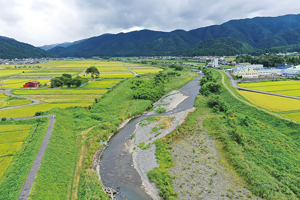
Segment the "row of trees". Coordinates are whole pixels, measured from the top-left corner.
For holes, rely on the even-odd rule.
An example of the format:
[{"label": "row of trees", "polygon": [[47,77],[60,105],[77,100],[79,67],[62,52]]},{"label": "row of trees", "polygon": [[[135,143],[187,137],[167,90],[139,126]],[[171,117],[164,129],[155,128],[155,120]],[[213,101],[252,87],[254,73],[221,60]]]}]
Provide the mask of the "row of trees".
[{"label": "row of trees", "polygon": [[72,75],[68,74],[62,74],[62,76],[60,77],[56,77],[51,79],[51,86],[52,88],[57,87],[64,87],[62,86],[67,85],[69,87],[73,86],[78,87],[87,82],[88,82],[88,79],[83,78],[79,76],[77,76],[74,78],[72,78]]},{"label": "row of trees", "polygon": [[288,56],[278,56],[274,54],[270,54],[268,55],[262,55],[258,57],[251,56],[247,55],[241,55],[236,57],[236,62],[239,63],[243,63],[248,62],[252,64],[263,64],[265,68],[266,67],[275,67],[275,64],[287,63],[295,65],[299,65],[300,61],[300,57]]}]

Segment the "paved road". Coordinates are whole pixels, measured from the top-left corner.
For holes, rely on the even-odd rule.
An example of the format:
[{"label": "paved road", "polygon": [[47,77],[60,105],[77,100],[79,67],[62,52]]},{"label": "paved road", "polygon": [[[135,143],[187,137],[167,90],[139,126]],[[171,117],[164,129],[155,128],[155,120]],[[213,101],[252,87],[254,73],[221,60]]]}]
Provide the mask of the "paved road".
[{"label": "paved road", "polygon": [[124,65],[127,69],[131,71],[135,76],[138,76],[138,74],[129,67],[125,65]]},{"label": "paved road", "polygon": [[227,72],[226,73],[230,79],[230,82],[232,86],[240,90],[242,90],[252,92],[260,93],[270,95],[282,97],[294,99],[300,100],[300,97],[297,97],[285,95],[273,93],[267,92],[256,90],[249,89],[238,86],[236,82],[231,75]]},{"label": "paved road", "polygon": [[18,106],[8,107],[0,109],[0,111],[3,110],[7,110],[17,108],[25,107],[35,105],[41,103],[39,100],[34,99],[26,97],[14,95],[15,94],[11,94],[11,90],[13,89],[6,89],[5,91],[7,95],[15,97],[27,99],[33,102],[30,104],[20,105]]},{"label": "paved road", "polygon": [[[45,136],[41,145],[38,153],[36,157],[28,175],[22,189],[18,198],[18,200],[23,200],[27,199],[28,196],[32,187],[34,181],[38,170],[40,166],[47,146],[52,132],[55,120],[55,116],[53,115],[44,115],[44,116],[25,117],[15,118],[12,119],[16,120],[33,119],[42,117],[46,117],[49,118],[50,122],[46,132]],[[11,94],[11,89],[7,89],[6,92],[7,95],[10,95],[14,97],[18,97],[27,99],[33,101],[33,103],[25,105],[17,106],[6,108],[0,109],[0,110],[4,110],[22,107],[30,106],[41,103],[38,100],[25,97],[21,97],[16,95]],[[11,120],[11,118],[7,118],[7,120]],[[0,120],[1,122],[1,117]]]}]

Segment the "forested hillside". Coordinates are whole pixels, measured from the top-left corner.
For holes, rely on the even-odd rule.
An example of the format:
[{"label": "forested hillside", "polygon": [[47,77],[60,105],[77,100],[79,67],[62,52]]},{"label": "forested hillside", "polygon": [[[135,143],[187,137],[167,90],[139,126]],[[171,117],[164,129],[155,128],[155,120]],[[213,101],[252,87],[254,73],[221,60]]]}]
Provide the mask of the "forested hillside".
[{"label": "forested hillside", "polygon": [[0,58],[5,59],[24,58],[31,58],[51,57],[54,55],[49,52],[45,51],[41,49],[28,44],[19,42],[13,39],[5,37],[0,37]]},{"label": "forested hillside", "polygon": [[170,32],[164,32],[147,30],[135,31],[127,33],[111,34],[106,34],[80,41],[75,42],[68,47],[58,46],[48,50],[52,53],[62,56],[81,56],[85,57],[100,56],[143,56],[166,55],[184,55],[188,56],[197,55],[231,55],[243,53],[250,53],[287,51],[297,49],[300,42],[300,15],[287,15],[276,17],[258,17],[251,19],[232,20],[223,24],[205,27],[189,31],[177,30]]}]

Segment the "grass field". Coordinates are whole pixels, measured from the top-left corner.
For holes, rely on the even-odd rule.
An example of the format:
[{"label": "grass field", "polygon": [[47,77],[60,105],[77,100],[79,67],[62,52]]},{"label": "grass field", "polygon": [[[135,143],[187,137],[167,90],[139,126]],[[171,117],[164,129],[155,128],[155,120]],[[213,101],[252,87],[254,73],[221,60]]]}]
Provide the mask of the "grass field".
[{"label": "grass field", "polygon": [[152,73],[156,73],[160,71],[163,71],[163,69],[154,67],[146,66],[141,66],[139,67],[130,67],[132,70],[139,74]]},{"label": "grass field", "polygon": [[82,87],[83,88],[107,88],[117,83],[123,79],[103,79],[105,80],[97,81],[93,81]]}]

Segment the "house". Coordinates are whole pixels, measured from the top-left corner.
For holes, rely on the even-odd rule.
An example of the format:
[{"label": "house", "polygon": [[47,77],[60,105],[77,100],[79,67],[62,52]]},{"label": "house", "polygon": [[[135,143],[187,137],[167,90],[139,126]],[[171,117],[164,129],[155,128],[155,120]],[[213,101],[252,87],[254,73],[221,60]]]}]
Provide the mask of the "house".
[{"label": "house", "polygon": [[40,83],[41,82],[36,81],[33,81],[25,83],[26,84],[22,86],[25,88],[27,88],[38,87]]},{"label": "house", "polygon": [[286,77],[294,77],[300,74],[300,65],[296,66],[286,69],[283,69],[281,72],[281,76]]},{"label": "house", "polygon": [[246,68],[241,70],[237,72],[234,72],[235,75],[242,76],[242,78],[258,78],[258,71],[250,67],[248,67]]}]

